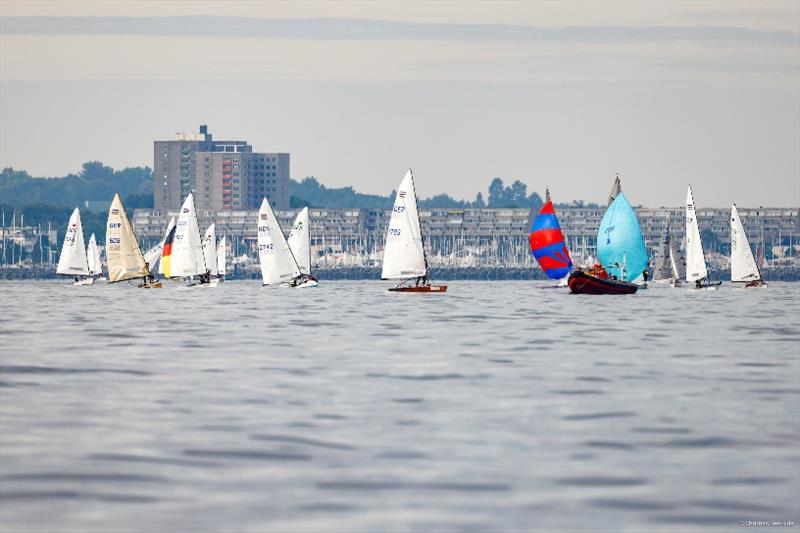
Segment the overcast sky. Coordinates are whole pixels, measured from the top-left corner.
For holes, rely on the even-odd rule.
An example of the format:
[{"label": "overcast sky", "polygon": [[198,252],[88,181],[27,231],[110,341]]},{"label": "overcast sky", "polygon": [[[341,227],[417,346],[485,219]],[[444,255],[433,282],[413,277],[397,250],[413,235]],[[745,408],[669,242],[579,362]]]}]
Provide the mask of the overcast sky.
[{"label": "overcast sky", "polygon": [[548,184],[555,200],[605,201],[616,171],[631,202],[652,206],[683,204],[687,183],[692,183],[698,205],[800,206],[800,2],[781,2],[289,2],[0,2],[0,164],[46,176],[76,172],[84,161],[98,159],[113,167],[153,165],[153,139],[172,139],[176,131],[194,131],[204,122],[217,139],[248,140],[256,151],[291,152],[292,178],[314,175],[329,187],[352,185],[359,191],[386,194],[397,186],[408,166],[414,169],[418,194],[425,197],[442,192],[470,200],[496,176],[521,180],[542,194]]}]

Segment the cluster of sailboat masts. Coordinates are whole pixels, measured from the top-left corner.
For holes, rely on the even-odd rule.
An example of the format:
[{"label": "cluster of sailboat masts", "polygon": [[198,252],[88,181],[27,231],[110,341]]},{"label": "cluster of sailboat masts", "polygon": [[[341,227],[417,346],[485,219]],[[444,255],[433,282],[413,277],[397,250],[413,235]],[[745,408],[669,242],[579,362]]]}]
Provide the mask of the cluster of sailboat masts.
[{"label": "cluster of sailboat masts", "polygon": [[[597,239],[598,265],[576,267],[568,250],[552,202],[548,199],[532,223],[530,238],[531,251],[545,273],[557,282],[555,286],[568,286],[574,293],[627,294],[646,287],[649,276],[649,257],[635,212],[621,190],[617,175],[607,210],[599,227]],[[109,283],[138,282],[139,287],[156,288],[164,286],[155,273],[191,287],[215,287],[226,278],[226,236],[217,239],[214,223],[201,235],[192,193],[185,199],[178,216],[171,219],[161,242],[144,253],[140,247],[120,197],[117,193],[110,206],[106,232],[106,253]],[[448,286],[431,283],[428,279],[428,262],[421,230],[413,174],[409,168],[398,188],[384,245],[381,279],[398,280],[398,285],[390,290],[401,292],[445,292]],[[311,273],[311,244],[308,208],[297,215],[287,240],[268,200],[264,197],[258,215],[258,254],[263,284],[299,288],[319,286]],[[701,242],[691,187],[688,188],[686,208],[686,247],[684,260],[665,234],[655,271],[654,282],[668,281],[672,287],[685,285],[698,289],[716,289],[722,283],[710,281]],[[74,285],[90,285],[102,277],[102,267],[94,233],[85,249],[79,209],[75,208],[69,221],[56,273],[74,277]],[[749,287],[765,286],[734,204],[731,214],[731,280]]]}]

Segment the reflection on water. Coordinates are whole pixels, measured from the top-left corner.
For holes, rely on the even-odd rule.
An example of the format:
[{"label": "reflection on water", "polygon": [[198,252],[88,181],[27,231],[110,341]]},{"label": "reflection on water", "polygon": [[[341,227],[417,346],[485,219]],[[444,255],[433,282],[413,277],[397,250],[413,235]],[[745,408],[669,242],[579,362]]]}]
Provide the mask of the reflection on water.
[{"label": "reflection on water", "polygon": [[267,289],[251,282],[228,282],[215,290],[168,289],[143,291],[127,286],[72,287],[56,282],[3,282],[1,287],[0,434],[0,528],[5,531],[170,529],[266,531],[487,530],[733,530],[743,520],[800,520],[800,366],[800,284],[773,283],[768,290],[700,292],[656,287],[629,297],[573,296],[529,282],[452,282],[446,295],[389,294],[379,282],[323,282],[318,290]]}]

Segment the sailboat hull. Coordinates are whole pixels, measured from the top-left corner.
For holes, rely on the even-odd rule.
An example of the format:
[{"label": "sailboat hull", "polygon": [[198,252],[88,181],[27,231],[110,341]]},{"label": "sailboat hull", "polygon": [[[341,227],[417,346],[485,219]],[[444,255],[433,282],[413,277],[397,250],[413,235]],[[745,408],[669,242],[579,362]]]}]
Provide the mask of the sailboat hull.
[{"label": "sailboat hull", "polygon": [[632,294],[637,292],[639,286],[633,283],[630,283],[619,280],[604,279],[593,276],[581,271],[574,271],[569,278],[568,283],[571,293],[576,294],[591,294],[595,295],[612,294]]},{"label": "sailboat hull", "polygon": [[219,283],[219,279],[214,279],[212,278],[211,280],[205,283],[196,283],[188,285],[188,287],[195,288],[210,288],[217,287]]},{"label": "sailboat hull", "polygon": [[79,280],[72,283],[73,286],[84,286],[93,285],[95,280],[96,279],[92,277],[88,277]]},{"label": "sailboat hull", "polygon": [[405,292],[428,293],[443,293],[447,291],[447,285],[426,285],[424,286],[418,286],[396,287],[388,289],[391,292]]}]

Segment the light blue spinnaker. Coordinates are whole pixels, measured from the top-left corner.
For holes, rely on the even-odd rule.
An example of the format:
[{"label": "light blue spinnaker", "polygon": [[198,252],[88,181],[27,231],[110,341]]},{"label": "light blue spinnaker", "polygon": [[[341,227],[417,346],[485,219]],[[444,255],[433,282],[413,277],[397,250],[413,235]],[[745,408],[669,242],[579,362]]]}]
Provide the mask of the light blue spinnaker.
[{"label": "light blue spinnaker", "polygon": [[647,251],[638,221],[634,211],[624,194],[620,192],[608,208],[599,227],[597,241],[597,252],[601,263],[609,273],[629,282],[640,276],[647,267],[649,262]]}]

